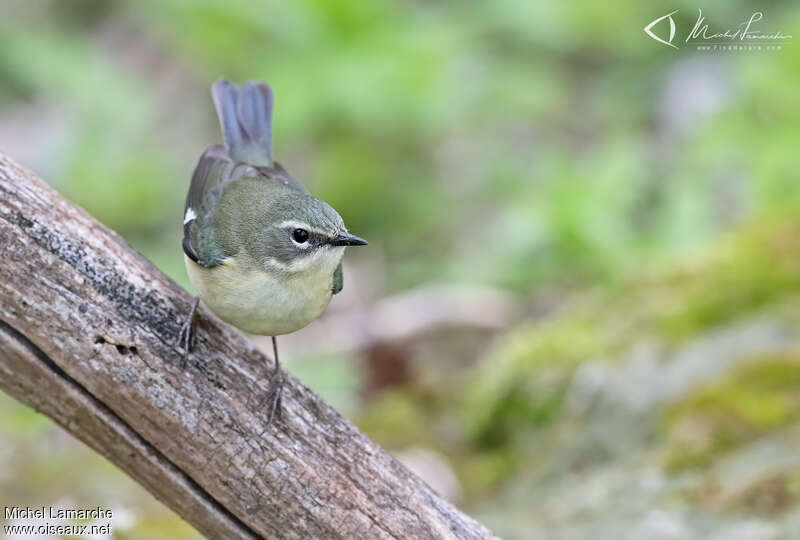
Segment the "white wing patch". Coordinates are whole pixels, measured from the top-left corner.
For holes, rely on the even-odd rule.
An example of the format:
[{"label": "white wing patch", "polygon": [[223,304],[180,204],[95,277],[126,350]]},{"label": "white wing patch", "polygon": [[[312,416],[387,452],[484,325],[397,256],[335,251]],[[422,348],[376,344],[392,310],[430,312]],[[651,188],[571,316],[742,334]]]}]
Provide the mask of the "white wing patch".
[{"label": "white wing patch", "polygon": [[197,216],[195,212],[192,208],[188,208],[185,215],[183,223],[185,225],[190,222],[196,219]]}]

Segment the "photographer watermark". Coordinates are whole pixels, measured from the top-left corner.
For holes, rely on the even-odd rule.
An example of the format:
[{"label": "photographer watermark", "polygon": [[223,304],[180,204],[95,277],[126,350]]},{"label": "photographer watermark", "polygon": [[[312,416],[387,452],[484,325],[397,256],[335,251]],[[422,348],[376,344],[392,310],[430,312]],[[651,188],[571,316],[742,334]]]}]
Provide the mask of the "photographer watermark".
[{"label": "photographer watermark", "polygon": [[112,533],[112,522],[114,515],[111,509],[99,507],[87,508],[76,508],[49,506],[32,507],[26,506],[5,506],[3,515],[5,523],[1,526],[5,537],[12,538],[16,536],[24,537],[41,536],[80,536],[95,535],[111,537]]},{"label": "photographer watermark", "polygon": [[698,9],[698,16],[696,22],[681,43],[679,37],[676,41],[677,27],[674,17],[679,10],[673,11],[655,19],[643,28],[644,32],[655,41],[675,49],[679,49],[683,46],[688,46],[700,51],[777,51],[782,50],[784,45],[790,42],[792,35],[785,34],[781,31],[765,31],[760,28],[760,23],[764,18],[764,12],[756,11],[736,26],[722,29],[711,27],[706,21],[702,9]]}]

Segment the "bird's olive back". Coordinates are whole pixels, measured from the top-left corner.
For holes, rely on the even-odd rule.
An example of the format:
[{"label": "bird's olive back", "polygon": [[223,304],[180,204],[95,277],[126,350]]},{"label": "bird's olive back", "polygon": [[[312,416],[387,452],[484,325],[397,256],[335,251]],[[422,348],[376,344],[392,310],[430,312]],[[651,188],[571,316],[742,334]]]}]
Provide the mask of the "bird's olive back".
[{"label": "bird's olive back", "polygon": [[[230,184],[221,197],[215,221],[216,236],[221,246],[228,256],[244,253],[259,263],[270,259],[283,264],[288,264],[326,245],[328,239],[332,238],[345,229],[343,221],[337,212],[325,202],[281,183],[261,178],[242,178]],[[296,234],[296,229],[302,229],[307,235]]]}]

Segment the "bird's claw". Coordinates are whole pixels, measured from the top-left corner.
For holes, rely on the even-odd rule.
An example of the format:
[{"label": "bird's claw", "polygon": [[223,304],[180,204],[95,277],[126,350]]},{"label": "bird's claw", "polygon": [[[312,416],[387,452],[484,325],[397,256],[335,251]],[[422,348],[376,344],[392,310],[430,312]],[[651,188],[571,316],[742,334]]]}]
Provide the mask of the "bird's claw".
[{"label": "bird's claw", "polygon": [[194,344],[194,333],[193,326],[189,320],[187,319],[183,324],[180,331],[177,344],[180,349],[182,354],[181,363],[182,368],[185,368],[188,360],[188,356]]},{"label": "bird's claw", "polygon": [[282,421],[282,395],[284,378],[281,372],[277,371],[270,379],[266,396],[263,400],[259,408],[266,406],[268,410],[267,426],[271,425],[274,418],[278,418],[278,421]]},{"label": "bird's claw", "polygon": [[177,339],[177,345],[180,349],[182,353],[181,365],[182,369],[186,367],[189,353],[194,347],[196,340],[196,332],[194,326],[195,313],[199,302],[199,298],[196,298],[187,317],[183,323]]}]

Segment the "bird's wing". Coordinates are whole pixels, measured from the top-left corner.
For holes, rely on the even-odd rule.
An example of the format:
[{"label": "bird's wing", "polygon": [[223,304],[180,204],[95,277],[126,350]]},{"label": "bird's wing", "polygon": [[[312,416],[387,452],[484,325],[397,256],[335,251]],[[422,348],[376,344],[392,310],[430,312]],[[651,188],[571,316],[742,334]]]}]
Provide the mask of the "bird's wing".
[{"label": "bird's wing", "polygon": [[342,264],[341,261],[334,271],[332,287],[332,295],[338,294],[342,290],[343,286],[343,275]]},{"label": "bird's wing", "polygon": [[183,250],[188,257],[198,264],[207,268],[217,266],[229,256],[216,239],[214,224],[217,205],[225,189],[238,179],[258,177],[267,182],[277,182],[300,191],[304,191],[301,185],[288,174],[278,162],[270,166],[253,166],[243,163],[234,163],[226,149],[218,144],[207,148],[201,156],[193,174],[186,201],[183,224],[184,231]]},{"label": "bird's wing", "polygon": [[225,188],[238,178],[258,176],[258,172],[252,167],[242,164],[235,164],[231,159],[226,149],[219,145],[214,145],[207,148],[201,156],[193,174],[186,202],[183,225],[184,230],[183,249],[186,255],[199,265],[209,268],[219,265],[227,256],[215,238],[214,221],[217,204]]},{"label": "bird's wing", "polygon": [[302,193],[307,193],[303,186],[286,171],[280,163],[274,162],[272,166],[260,166],[254,167],[261,175],[266,180],[271,181],[275,181],[290,187]]}]

